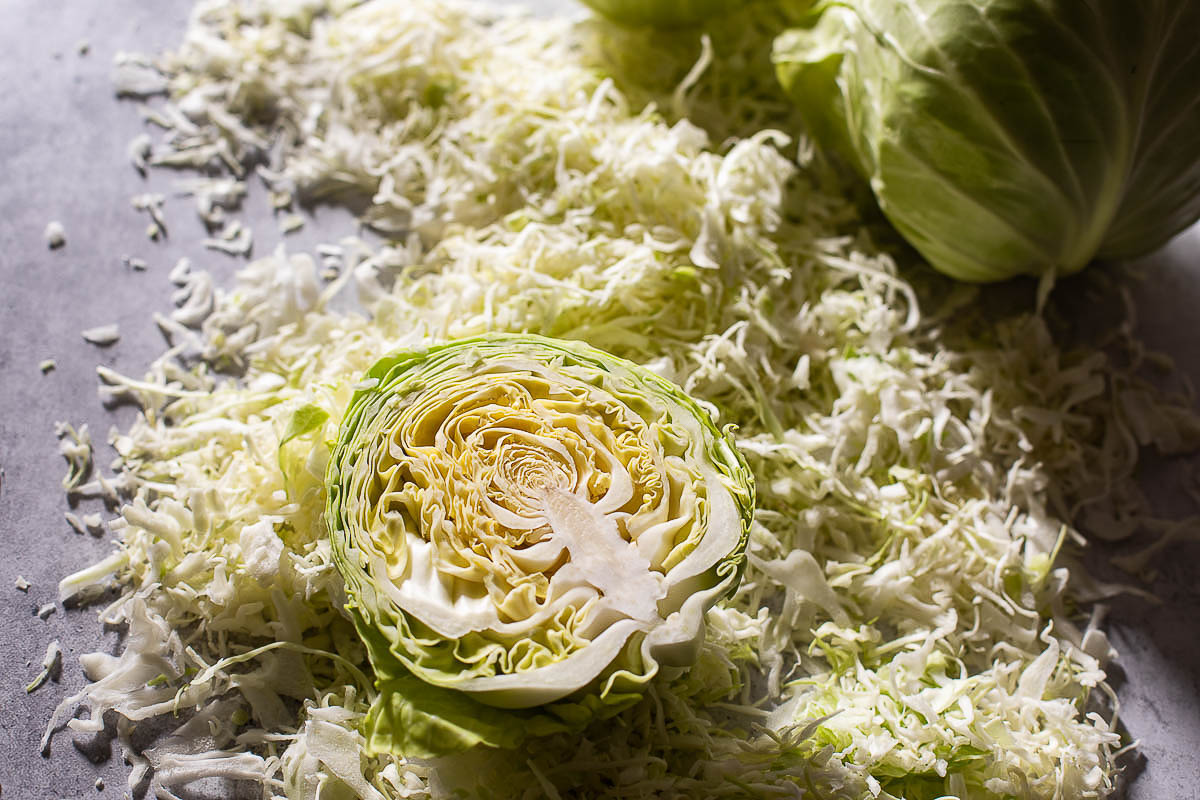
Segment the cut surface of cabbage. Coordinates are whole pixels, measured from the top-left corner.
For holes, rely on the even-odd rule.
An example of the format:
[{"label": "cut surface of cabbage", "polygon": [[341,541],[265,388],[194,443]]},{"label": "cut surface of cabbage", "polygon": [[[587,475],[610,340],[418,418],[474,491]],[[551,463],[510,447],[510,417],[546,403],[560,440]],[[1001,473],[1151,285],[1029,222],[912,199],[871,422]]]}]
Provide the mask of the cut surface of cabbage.
[{"label": "cut surface of cabbage", "polygon": [[[367,647],[381,695],[368,720],[368,737],[373,747],[428,756],[489,742],[487,732],[455,740],[430,712],[418,736],[410,722],[433,698],[461,706],[458,725],[469,727],[474,703],[521,710],[570,698],[572,712],[587,721],[589,700],[610,715],[639,698],[643,685],[665,667],[676,673],[696,659],[704,633],[704,613],[738,583],[753,506],[752,477],[727,436],[716,429],[706,411],[663,378],[587,345],[528,335],[494,334],[386,356],[370,368],[347,409],[327,468],[328,522],[334,560],[344,578],[354,622]],[[395,720],[401,703],[406,721]]]}]

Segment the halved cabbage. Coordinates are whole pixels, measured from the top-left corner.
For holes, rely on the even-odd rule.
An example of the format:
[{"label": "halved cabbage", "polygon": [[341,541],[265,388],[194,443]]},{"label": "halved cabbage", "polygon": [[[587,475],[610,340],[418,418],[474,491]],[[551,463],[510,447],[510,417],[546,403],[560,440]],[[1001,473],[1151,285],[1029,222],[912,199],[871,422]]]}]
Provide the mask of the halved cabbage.
[{"label": "halved cabbage", "polygon": [[652,26],[662,28],[684,27],[699,24],[711,17],[727,14],[746,4],[746,0],[582,0],[586,5],[619,24],[631,26]]},{"label": "halved cabbage", "polygon": [[374,365],[347,410],[326,474],[328,528],[355,624],[368,649],[380,692],[366,723],[371,750],[429,757],[482,744],[512,747],[527,735],[574,729],[637,701],[646,682],[665,669],[678,672],[694,660],[704,633],[704,612],[737,586],[753,507],[752,479],[740,455],[701,407],[671,383],[636,365],[585,345],[528,335],[496,334],[387,356]]}]

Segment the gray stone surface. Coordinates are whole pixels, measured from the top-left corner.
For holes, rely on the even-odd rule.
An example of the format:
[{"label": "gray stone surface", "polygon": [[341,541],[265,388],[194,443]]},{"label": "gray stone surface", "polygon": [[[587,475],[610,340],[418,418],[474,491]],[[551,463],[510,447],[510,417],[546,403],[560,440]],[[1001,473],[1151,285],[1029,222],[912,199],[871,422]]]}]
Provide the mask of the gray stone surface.
[{"label": "gray stone surface", "polygon": [[[169,238],[156,244],[145,237],[146,216],[132,209],[129,197],[144,190],[171,194],[174,176],[158,172],[143,180],[128,164],[126,145],[143,128],[134,103],[115,101],[108,78],[117,50],[157,51],[178,41],[188,14],[188,2],[0,0],[0,275],[0,651],[0,782],[5,800],[125,797],[125,774],[116,745],[99,740],[84,754],[62,733],[54,739],[49,759],[39,755],[38,740],[55,703],[83,685],[77,658],[83,652],[117,647],[116,633],[100,631],[94,610],[57,610],[44,621],[34,614],[38,606],[55,601],[58,578],[109,553],[110,540],[73,533],[62,518],[67,506],[59,485],[65,465],[57,453],[54,422],[89,423],[102,464],[112,457],[105,443],[109,427],[129,424],[131,409],[104,410],[96,396],[96,364],[137,375],[162,346],[150,312],[169,310],[171,288],[165,274],[183,254],[227,279],[239,261],[201,249],[202,230],[187,199],[168,197]],[[1148,765],[1129,796],[1138,800],[1196,798],[1200,744],[1200,668],[1196,546],[1172,550],[1161,566],[1164,605],[1125,603],[1113,610],[1113,636],[1129,679],[1122,689],[1123,719],[1142,742]],[[1195,230],[1156,257],[1155,280],[1137,290],[1149,341],[1177,355],[1185,372],[1200,380],[1200,353],[1195,334],[1200,297],[1200,231]],[[323,210],[288,246],[298,250],[354,230],[346,214]],[[51,639],[63,643],[63,668],[59,678],[29,696],[24,691]],[[258,253],[267,252],[280,239],[254,196],[246,203]],[[106,349],[83,343],[79,330],[113,322],[120,324],[122,340]],[[1169,464],[1155,482],[1164,508],[1179,501]],[[50,220],[63,222],[66,246],[48,250],[42,232]],[[138,273],[122,263],[122,255],[143,258],[150,268]],[[58,367],[43,376],[38,363],[54,357]],[[27,594],[13,587],[19,574],[32,584]],[[542,9],[562,5],[543,0]]]}]

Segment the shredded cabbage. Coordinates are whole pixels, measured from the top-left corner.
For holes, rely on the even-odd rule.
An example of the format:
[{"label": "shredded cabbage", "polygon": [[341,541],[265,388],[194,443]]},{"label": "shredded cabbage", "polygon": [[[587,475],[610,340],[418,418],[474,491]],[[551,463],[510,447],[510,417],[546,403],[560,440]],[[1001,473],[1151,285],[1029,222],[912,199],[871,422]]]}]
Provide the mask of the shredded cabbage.
[{"label": "shredded cabbage", "polygon": [[[1067,574],[1080,525],[1128,535],[1146,515],[1132,473],[1142,441],[1194,446],[1197,430],[1179,404],[1163,406],[1132,371],[1099,351],[1063,347],[1046,315],[1006,309],[915,264],[898,265],[851,201],[794,153],[788,136],[760,124],[786,103],[736,68],[763,51],[762,19],[658,52],[679,92],[611,58],[651,36],[592,22],[544,21],[456,2],[200,2],[181,48],[156,62],[126,56],[119,68],[120,91],[145,96],[170,88],[171,100],[148,113],[168,128],[161,142],[135,150],[147,165],[222,167],[240,178],[254,159],[275,193],[366,202],[362,219],[395,239],[375,249],[352,237],[324,251],[326,274],[310,256],[279,251],[246,265],[228,290],[185,261],[172,272],[182,307],[157,319],[172,345],[141,380],[100,369],[105,397],[129,396],[143,408],[139,420],[112,438],[121,474],[80,485],[77,491],[126,501],[111,526],[121,541],[112,557],[63,581],[64,598],[119,587],[100,619],[129,626],[121,654],[82,657],[89,684],[61,704],[49,729],[98,730],[110,710],[134,768],[129,783],[164,797],[203,776],[253,782],[275,797],[435,797],[456,791],[514,797],[1105,797],[1113,788],[1116,721],[1106,709],[1102,639],[1076,616]],[[542,736],[511,751],[483,750],[426,761],[370,752],[361,730],[376,693],[322,518],[328,449],[359,379],[385,353],[499,330],[578,339],[644,365],[700,400],[720,425],[731,425],[759,489],[744,578],[735,595],[709,611],[696,665],[683,675],[650,682],[643,700],[584,733]],[[187,721],[146,751],[130,738],[137,724],[178,714]],[[371,314],[345,309],[353,287]]]}]

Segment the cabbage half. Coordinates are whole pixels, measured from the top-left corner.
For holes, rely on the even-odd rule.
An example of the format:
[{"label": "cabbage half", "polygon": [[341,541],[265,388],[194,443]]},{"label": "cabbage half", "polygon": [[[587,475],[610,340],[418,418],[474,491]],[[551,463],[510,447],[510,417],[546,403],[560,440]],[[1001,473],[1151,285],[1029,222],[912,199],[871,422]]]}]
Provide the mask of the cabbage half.
[{"label": "cabbage half", "polygon": [[589,346],[528,335],[493,335],[387,356],[374,365],[348,407],[327,471],[327,519],[336,563],[344,578],[349,610],[374,667],[379,693],[366,722],[369,749],[411,756],[433,756],[482,744],[509,747],[527,736],[574,729],[637,702],[646,683],[661,671],[678,673],[698,656],[706,610],[734,589],[740,577],[753,504],[752,479],[741,457],[703,409],[669,381]]},{"label": "cabbage half", "polygon": [[585,4],[606,17],[622,25],[635,26],[651,26],[663,28],[682,27],[699,24],[711,17],[729,13],[746,4],[749,0],[582,0]]},{"label": "cabbage half", "polygon": [[898,230],[938,269],[961,280],[992,281],[1020,274],[1071,273],[1096,257],[1117,258],[1138,255],[1158,247],[1200,217],[1200,0],[844,0],[820,4],[808,27],[787,32],[776,41],[774,56],[782,83],[807,116],[810,130],[822,145],[842,152],[869,180],[882,209]]}]

